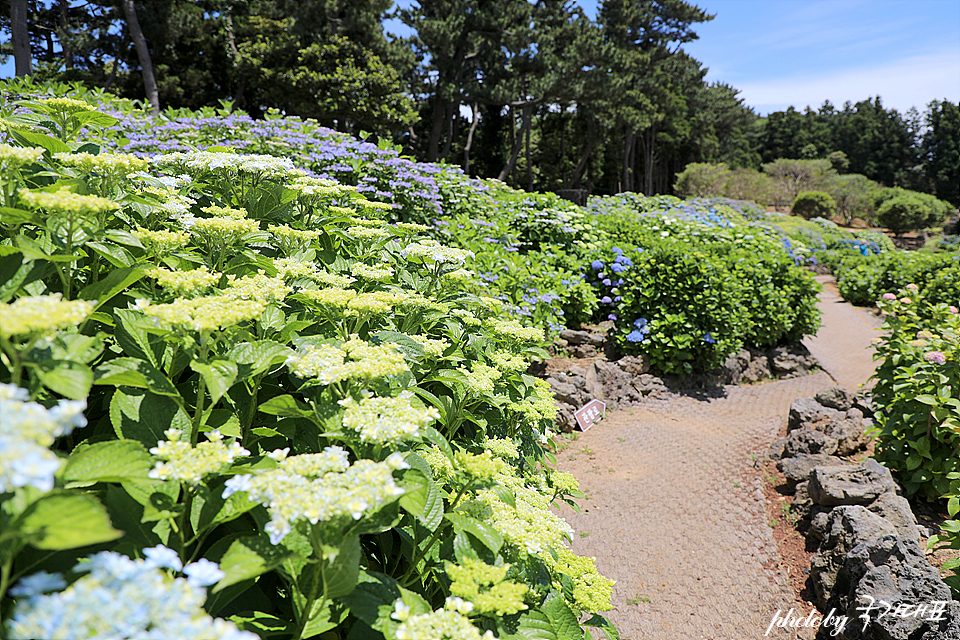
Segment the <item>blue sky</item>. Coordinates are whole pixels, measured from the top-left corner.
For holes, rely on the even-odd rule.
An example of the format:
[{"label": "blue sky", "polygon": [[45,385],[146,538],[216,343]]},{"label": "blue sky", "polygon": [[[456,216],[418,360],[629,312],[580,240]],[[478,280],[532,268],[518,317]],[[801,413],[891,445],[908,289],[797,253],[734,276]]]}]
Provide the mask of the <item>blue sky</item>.
[{"label": "blue sky", "polygon": [[[708,68],[707,80],[727,83],[739,89],[744,102],[762,115],[792,106],[817,108],[827,99],[837,106],[879,95],[885,106],[903,112],[915,105],[921,112],[930,101],[938,98],[960,103],[960,0],[691,0],[717,17],[712,21],[695,25],[700,39],[684,46],[686,50]],[[598,0],[578,0],[590,17],[595,17]],[[0,77],[13,76],[13,63],[11,58],[0,67]],[[410,5],[412,0],[399,0],[399,4]]]}]

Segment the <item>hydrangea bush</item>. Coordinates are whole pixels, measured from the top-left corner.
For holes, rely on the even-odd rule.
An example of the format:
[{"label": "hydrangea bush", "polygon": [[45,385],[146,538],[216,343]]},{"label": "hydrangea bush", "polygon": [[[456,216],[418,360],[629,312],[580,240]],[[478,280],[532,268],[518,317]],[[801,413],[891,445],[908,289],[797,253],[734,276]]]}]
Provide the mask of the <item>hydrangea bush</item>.
[{"label": "hydrangea bush", "polygon": [[473,249],[442,243],[397,209],[427,205],[370,200],[366,188],[312,174],[277,154],[238,153],[226,146],[179,148],[145,158],[108,150],[118,119],[77,99],[43,98],[3,104],[8,138],[0,150],[4,205],[0,210],[0,587],[5,632],[13,637],[85,637],[96,633],[126,637],[283,638],[332,637],[581,638],[588,625],[615,639],[618,633],[606,619],[613,584],[569,549],[572,530],[549,508],[581,495],[572,477],[554,470],[549,448],[555,410],[548,385],[525,374],[529,357],[541,353],[542,331],[506,314],[504,301],[464,285],[476,278]]}]

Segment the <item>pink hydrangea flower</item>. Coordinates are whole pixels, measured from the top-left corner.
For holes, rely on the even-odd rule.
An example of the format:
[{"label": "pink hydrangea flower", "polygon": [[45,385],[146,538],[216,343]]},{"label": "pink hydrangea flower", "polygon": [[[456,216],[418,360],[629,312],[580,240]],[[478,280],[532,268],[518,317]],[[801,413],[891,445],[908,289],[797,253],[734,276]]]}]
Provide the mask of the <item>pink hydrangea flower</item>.
[{"label": "pink hydrangea flower", "polygon": [[949,306],[949,311],[954,314],[956,314],[960,313],[960,310],[955,306]]},{"label": "pink hydrangea flower", "polygon": [[946,360],[946,357],[944,353],[939,351],[930,351],[924,355],[924,360],[931,363],[940,364],[945,364]]},{"label": "pink hydrangea flower", "polygon": [[911,299],[907,297],[904,297],[900,299],[900,302],[903,304],[909,304],[913,301]]},{"label": "pink hydrangea flower", "polygon": [[888,293],[883,294],[882,298],[885,300],[896,300],[896,295],[888,292]]},{"label": "pink hydrangea flower", "polygon": [[918,291],[919,289],[918,285],[914,284],[911,283],[906,286],[907,289],[913,291]]}]

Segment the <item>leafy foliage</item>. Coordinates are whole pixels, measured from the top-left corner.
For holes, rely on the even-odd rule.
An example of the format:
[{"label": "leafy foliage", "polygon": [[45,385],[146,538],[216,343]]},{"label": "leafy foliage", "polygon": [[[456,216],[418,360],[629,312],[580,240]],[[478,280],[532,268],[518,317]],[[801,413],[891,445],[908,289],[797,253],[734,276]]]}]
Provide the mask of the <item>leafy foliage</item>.
[{"label": "leafy foliage", "polygon": [[827,219],[832,218],[836,212],[836,202],[830,194],[820,191],[805,191],[797,195],[791,207],[791,211],[796,214],[808,219],[816,217]]}]

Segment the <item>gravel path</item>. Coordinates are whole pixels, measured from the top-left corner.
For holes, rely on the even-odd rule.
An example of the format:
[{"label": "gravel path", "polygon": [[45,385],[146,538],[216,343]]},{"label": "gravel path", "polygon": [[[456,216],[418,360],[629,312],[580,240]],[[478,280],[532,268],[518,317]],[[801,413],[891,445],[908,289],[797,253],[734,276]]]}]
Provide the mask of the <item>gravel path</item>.
[{"label": "gravel path", "polygon": [[[614,610],[608,613],[625,640],[755,640],[762,638],[776,610],[799,606],[784,570],[778,568],[779,554],[767,518],[762,478],[754,471],[753,454],[760,455],[785,426],[789,405],[798,397],[810,397],[821,388],[838,383],[855,390],[874,371],[867,347],[874,336],[875,318],[836,300],[829,290],[821,296],[825,327],[808,346],[826,370],[805,377],[729,388],[721,399],[678,396],[665,400],[649,400],[633,411],[608,412],[605,419],[575,440],[557,457],[560,467],[575,474],[588,497],[581,502],[582,514],[564,510],[564,515],[578,534],[573,546],[578,554],[596,557],[599,570],[616,581],[613,596]],[[769,637],[796,638],[774,630]]]}]

